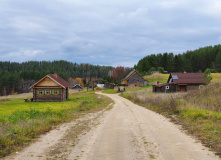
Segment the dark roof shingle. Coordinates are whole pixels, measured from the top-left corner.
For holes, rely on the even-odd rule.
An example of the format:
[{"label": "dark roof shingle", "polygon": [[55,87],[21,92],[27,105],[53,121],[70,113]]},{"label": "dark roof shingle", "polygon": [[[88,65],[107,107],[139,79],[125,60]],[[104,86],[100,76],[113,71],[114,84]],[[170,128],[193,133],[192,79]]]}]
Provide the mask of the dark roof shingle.
[{"label": "dark roof shingle", "polygon": [[132,77],[136,72],[142,79],[146,80],[135,70],[131,71],[124,79],[121,80],[129,80],[131,76]]},{"label": "dark roof shingle", "polygon": [[68,83],[68,82],[63,79],[56,74],[49,74],[47,75],[40,80],[30,87],[31,88],[32,88],[38,84],[40,82],[47,77],[54,81],[54,82],[58,84],[62,87],[64,88],[72,86]]},{"label": "dark roof shingle", "polygon": [[71,85],[66,81],[57,75],[53,74],[51,74],[47,75],[59,84],[65,87],[66,89],[66,87],[70,87]]},{"label": "dark roof shingle", "polygon": [[173,79],[173,83],[176,84],[204,84],[203,79],[203,74],[205,73],[171,73],[172,78],[173,76],[177,76],[179,78],[177,79]]}]

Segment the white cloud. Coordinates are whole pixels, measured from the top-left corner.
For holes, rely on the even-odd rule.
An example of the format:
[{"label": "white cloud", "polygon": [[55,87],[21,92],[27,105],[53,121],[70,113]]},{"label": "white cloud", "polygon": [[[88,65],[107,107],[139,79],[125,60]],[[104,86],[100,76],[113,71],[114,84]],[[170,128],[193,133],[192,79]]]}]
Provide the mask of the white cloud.
[{"label": "white cloud", "polygon": [[210,18],[219,18],[220,20],[221,16],[221,1],[213,0],[209,1],[207,2],[209,3],[205,3],[207,4],[201,7],[203,8],[198,9],[198,12],[202,13],[202,14],[210,16]]},{"label": "white cloud", "polygon": [[32,50],[20,49],[19,51],[7,53],[7,54],[0,55],[0,59],[4,61],[4,60],[7,61],[7,60],[12,61],[16,61],[20,62],[34,60],[37,58],[38,60],[40,56],[44,55],[45,51],[39,50]]},{"label": "white cloud", "polygon": [[41,23],[33,21],[33,19],[28,21],[27,19],[25,20],[21,18],[22,19],[18,18],[12,18],[11,21],[11,26],[16,29],[19,34],[29,34],[44,33],[48,33],[48,31],[46,29]]},{"label": "white cloud", "polygon": [[178,9],[178,8],[182,9],[182,8],[187,6],[185,5],[190,5],[192,2],[189,0],[175,0],[177,1],[173,0],[159,0],[161,1],[156,1],[156,5],[157,3],[159,8],[160,7],[162,9],[169,10],[174,9]]},{"label": "white cloud", "polygon": [[71,5],[69,4],[80,5],[87,5],[88,3],[84,0],[56,0],[61,3]]}]

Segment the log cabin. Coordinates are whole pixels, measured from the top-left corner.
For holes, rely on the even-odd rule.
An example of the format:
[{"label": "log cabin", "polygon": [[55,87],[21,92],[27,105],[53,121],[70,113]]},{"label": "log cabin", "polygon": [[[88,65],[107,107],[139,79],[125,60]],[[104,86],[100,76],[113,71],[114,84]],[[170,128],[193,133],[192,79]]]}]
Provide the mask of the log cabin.
[{"label": "log cabin", "polygon": [[71,85],[66,81],[60,77],[55,73],[56,74],[49,74],[47,75],[37,82],[32,86],[29,88],[32,88],[33,92],[33,101],[36,102],[43,102],[50,101],[50,102],[54,101],[58,102],[59,101],[64,101],[68,99],[69,88]]},{"label": "log cabin", "polygon": [[135,70],[131,71],[121,82],[121,84],[123,84],[127,86],[135,86],[139,87],[148,85],[147,84],[147,81]]}]

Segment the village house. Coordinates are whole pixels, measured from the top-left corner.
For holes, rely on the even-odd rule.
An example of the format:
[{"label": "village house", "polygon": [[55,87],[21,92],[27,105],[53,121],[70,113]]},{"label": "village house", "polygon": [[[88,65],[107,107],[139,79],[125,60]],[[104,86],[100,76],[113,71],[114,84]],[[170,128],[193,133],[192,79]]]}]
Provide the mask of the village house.
[{"label": "village house", "polygon": [[183,92],[196,90],[203,87],[204,86],[203,77],[203,73],[189,73],[183,72],[185,73],[171,73],[168,79],[167,83],[160,84],[154,85],[153,86],[153,92],[160,92],[164,93],[173,92]]},{"label": "village house", "polygon": [[47,75],[40,80],[32,86],[30,88],[34,89],[33,90],[33,101],[36,102],[55,101],[64,101],[68,99],[69,87],[71,86],[68,82],[64,80],[55,73],[56,74],[51,74]]},{"label": "village house", "polygon": [[77,90],[83,90],[83,88],[79,85],[81,84],[75,84],[72,88],[72,89]]},{"label": "village house", "polygon": [[139,87],[148,85],[147,84],[147,83],[143,77],[135,70],[131,71],[121,82],[121,84],[125,84],[127,86],[137,86]]}]

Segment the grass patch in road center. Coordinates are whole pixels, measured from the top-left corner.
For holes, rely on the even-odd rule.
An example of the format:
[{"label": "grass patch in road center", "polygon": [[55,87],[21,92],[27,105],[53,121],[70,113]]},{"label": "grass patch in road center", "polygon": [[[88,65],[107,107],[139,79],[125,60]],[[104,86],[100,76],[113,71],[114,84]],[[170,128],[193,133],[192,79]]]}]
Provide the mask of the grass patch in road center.
[{"label": "grass patch in road center", "polygon": [[103,96],[97,95],[93,92],[80,92],[76,94],[70,94],[70,98],[66,101],[62,102],[26,102],[22,99],[11,99],[8,101],[0,101],[0,158],[1,158],[11,153],[19,150],[23,146],[30,142],[34,138],[43,133],[47,132],[60,123],[69,121],[77,118],[82,114],[80,113],[95,112],[101,110],[113,101]]}]

